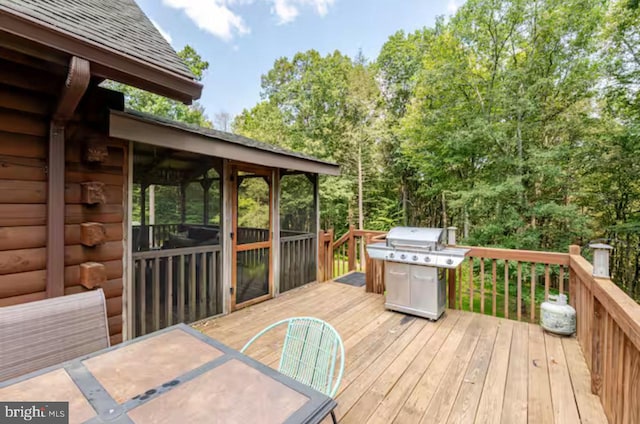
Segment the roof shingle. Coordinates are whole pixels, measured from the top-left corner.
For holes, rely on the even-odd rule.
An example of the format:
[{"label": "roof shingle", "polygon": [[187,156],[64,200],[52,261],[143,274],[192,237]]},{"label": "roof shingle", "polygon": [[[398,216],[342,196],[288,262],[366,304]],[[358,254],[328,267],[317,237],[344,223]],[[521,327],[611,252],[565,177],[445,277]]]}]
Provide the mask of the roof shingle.
[{"label": "roof shingle", "polygon": [[55,27],[67,32],[80,39],[99,44],[182,76],[193,79],[193,74],[133,0],[0,0],[0,8],[14,14],[23,16]]}]

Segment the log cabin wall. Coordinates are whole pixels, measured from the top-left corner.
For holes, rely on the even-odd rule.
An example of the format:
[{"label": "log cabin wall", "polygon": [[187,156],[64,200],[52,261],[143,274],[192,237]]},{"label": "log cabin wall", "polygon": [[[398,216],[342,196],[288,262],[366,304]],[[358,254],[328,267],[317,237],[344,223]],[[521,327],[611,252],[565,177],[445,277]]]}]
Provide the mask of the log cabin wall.
[{"label": "log cabin wall", "polygon": [[[0,307],[44,299],[46,295],[47,152],[50,118],[64,79],[64,74],[51,73],[47,66],[28,60],[15,61],[0,57]],[[97,87],[90,87],[66,130],[65,212],[65,294],[77,293],[93,287],[103,287],[107,300],[107,312],[112,345],[122,340],[123,234],[123,226],[126,197],[127,147],[126,142],[107,138],[108,107],[123,103],[120,94],[108,93]]]}]

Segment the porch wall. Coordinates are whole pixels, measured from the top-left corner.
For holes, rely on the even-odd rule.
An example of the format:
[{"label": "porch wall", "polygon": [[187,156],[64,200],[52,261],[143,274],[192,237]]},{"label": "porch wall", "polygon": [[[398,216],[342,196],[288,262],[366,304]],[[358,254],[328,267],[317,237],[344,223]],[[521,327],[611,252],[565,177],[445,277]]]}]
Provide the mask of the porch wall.
[{"label": "porch wall", "polygon": [[[47,152],[50,116],[57,102],[57,96],[64,80],[64,75],[55,75],[33,66],[24,66],[0,58],[0,307],[44,299],[46,295]],[[104,263],[108,282],[103,285],[107,299],[110,332],[113,344],[121,341],[122,323],[123,225],[126,184],[127,147],[126,142],[106,138],[106,99],[101,99],[99,90],[84,99],[77,110],[81,111],[68,126],[66,131],[65,216],[65,295],[87,290],[80,285],[80,264],[89,261]],[[80,224],[87,222],[104,223],[107,241],[97,247],[84,247],[80,241]],[[82,203],[81,182],[101,182],[105,184],[105,204],[87,205]],[[102,164],[88,164],[82,159],[87,140],[95,140],[108,146],[108,158]]]}]

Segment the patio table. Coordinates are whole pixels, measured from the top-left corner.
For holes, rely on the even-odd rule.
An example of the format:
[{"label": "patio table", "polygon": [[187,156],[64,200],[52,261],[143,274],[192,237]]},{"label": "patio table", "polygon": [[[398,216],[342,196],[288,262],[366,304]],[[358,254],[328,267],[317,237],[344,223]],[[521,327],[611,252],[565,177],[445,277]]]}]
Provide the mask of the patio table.
[{"label": "patio table", "polygon": [[318,423],[337,406],[333,399],[270,368],[182,323],[65,363],[0,383],[0,401],[24,401],[41,402],[69,401],[69,423],[243,423]]}]

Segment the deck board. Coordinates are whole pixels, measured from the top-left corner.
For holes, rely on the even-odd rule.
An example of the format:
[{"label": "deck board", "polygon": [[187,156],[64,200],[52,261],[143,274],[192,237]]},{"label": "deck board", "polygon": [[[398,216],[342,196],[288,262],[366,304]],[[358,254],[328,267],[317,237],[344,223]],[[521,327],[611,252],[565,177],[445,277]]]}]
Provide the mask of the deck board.
[{"label": "deck board", "polygon": [[[364,288],[332,283],[314,283],[287,292],[279,297],[227,315],[198,323],[194,326],[208,335],[237,349],[264,327],[281,319],[294,316],[314,316],[329,321],[343,337],[346,353],[345,374],[336,398],[338,405],[336,414],[342,423],[417,423],[424,422],[479,423],[516,422],[596,423],[607,422],[597,396],[591,394],[589,372],[576,338],[561,338],[545,334],[539,326],[449,309],[443,318],[434,322],[385,310],[383,296],[364,292]],[[251,356],[273,367],[277,367],[284,334],[282,329],[266,336],[248,351]]]}]

